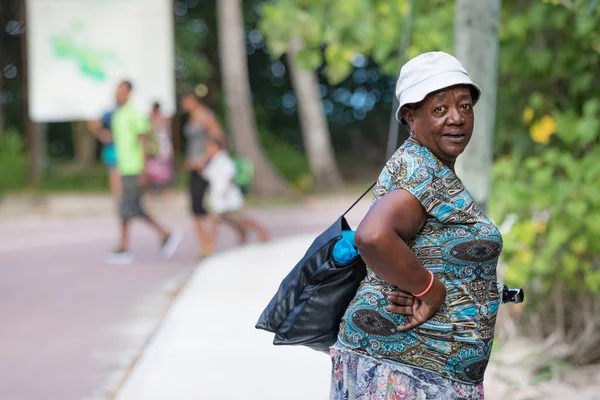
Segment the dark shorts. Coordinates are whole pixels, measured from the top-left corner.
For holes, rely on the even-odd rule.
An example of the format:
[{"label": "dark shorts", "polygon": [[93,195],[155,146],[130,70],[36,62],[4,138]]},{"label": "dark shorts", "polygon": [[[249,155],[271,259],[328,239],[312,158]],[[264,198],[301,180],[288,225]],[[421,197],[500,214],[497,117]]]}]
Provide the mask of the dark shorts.
[{"label": "dark shorts", "polygon": [[193,214],[199,216],[207,215],[208,213],[204,205],[205,196],[208,186],[208,182],[200,175],[195,171],[191,171],[190,174],[189,184],[189,188],[191,199],[191,206]]},{"label": "dark shorts", "polygon": [[142,188],[140,187],[138,175],[121,176],[122,182],[122,190],[121,199],[119,207],[119,211],[121,219],[126,221],[138,217],[146,217],[146,213],[142,204]]}]

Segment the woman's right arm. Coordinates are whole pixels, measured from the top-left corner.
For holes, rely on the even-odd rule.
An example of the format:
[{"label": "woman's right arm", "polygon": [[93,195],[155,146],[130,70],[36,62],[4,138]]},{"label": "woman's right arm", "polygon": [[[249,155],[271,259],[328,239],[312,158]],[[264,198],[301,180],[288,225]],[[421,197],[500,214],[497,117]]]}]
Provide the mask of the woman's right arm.
[{"label": "woman's right arm", "polygon": [[[406,243],[419,232],[428,216],[425,210],[417,198],[407,191],[399,188],[386,194],[373,205],[357,229],[355,237],[356,244],[360,251],[362,258],[372,271],[385,281],[396,286],[401,290],[411,293],[421,293],[428,287],[431,281],[431,274],[424,268]],[[446,288],[439,280],[434,278],[432,287],[426,294],[418,298],[415,304],[425,307],[420,311],[432,316],[443,303],[446,295]],[[413,321],[404,327],[409,329],[424,321]]]},{"label": "woman's right arm", "polygon": [[103,143],[109,143],[112,139],[110,132],[102,127],[102,122],[98,120],[93,121],[88,121],[87,126],[89,132],[97,139]]}]

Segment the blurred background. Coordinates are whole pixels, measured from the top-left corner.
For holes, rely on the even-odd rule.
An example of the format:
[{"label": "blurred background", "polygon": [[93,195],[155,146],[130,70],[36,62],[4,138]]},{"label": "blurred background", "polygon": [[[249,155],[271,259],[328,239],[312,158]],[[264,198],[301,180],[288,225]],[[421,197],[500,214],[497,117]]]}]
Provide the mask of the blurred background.
[{"label": "blurred background", "polygon": [[[600,397],[600,301],[600,0],[349,0],[339,1],[319,0],[3,0],[0,7],[0,321],[0,399],[53,399],[114,398],[151,335],[196,267],[197,246],[187,209],[187,176],[182,169],[186,141],[181,129],[186,120],[179,103],[181,95],[192,90],[217,114],[235,155],[252,161],[256,171],[248,201],[249,213],[262,221],[278,239],[321,231],[375,179],[388,157],[408,135],[394,119],[394,87],[401,64],[422,52],[440,50],[456,55],[485,93],[477,108],[474,139],[457,167],[459,176],[504,232],[504,251],[499,273],[505,283],[525,289],[526,303],[502,308],[491,371],[493,381],[513,389],[514,398],[548,398],[553,391],[568,399]],[[117,223],[106,170],[101,161],[101,145],[88,131],[87,124],[112,106],[116,84],[126,78],[134,83],[133,103],[148,113],[156,100],[171,120],[177,170],[174,203],[167,209],[155,204],[153,210],[171,225],[180,227],[187,233],[181,248],[170,262],[158,260],[155,239],[142,227],[133,231],[136,264],[117,268],[103,264],[103,254],[116,243]],[[224,228],[220,233],[220,250],[235,247],[234,233]],[[357,223],[366,209],[364,201],[354,219]]]}]

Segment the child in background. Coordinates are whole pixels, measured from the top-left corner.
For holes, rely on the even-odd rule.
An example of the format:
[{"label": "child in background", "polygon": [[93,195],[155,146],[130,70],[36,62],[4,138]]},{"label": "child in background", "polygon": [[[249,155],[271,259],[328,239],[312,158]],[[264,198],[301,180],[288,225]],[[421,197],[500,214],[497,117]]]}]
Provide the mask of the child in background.
[{"label": "child in background", "polygon": [[[247,234],[251,231],[256,231],[261,242],[265,242],[269,240],[269,234],[267,230],[243,212],[244,202],[244,197],[238,185],[234,183],[236,172],[236,167],[229,155],[224,149],[224,144],[220,141],[209,137],[206,144],[206,154],[208,162],[203,171],[204,178],[209,182],[209,191],[207,200],[209,208],[213,217],[230,225],[239,232],[240,244],[247,242]],[[215,238],[216,234],[211,236]],[[213,226],[217,226],[216,222]]]},{"label": "child in background", "polygon": [[174,178],[174,152],[172,140],[171,120],[163,115],[161,110],[160,103],[156,102],[152,105],[152,110],[150,114],[151,134],[153,141],[151,144],[151,155],[146,163],[146,173],[150,181],[150,196],[152,208],[156,210],[160,208],[163,211],[168,211],[173,202],[174,194],[173,190]]}]

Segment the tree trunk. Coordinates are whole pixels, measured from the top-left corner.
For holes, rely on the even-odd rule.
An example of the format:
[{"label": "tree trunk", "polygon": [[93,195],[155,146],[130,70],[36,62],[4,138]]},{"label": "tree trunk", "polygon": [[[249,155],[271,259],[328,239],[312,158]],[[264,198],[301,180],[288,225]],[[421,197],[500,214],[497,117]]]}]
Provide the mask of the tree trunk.
[{"label": "tree trunk", "polygon": [[93,165],[95,161],[96,140],[93,135],[89,133],[85,122],[83,121],[72,122],[72,130],[74,145],[74,161],[77,166],[83,170],[87,169]]},{"label": "tree trunk", "polygon": [[303,45],[302,40],[297,37],[291,40],[288,57],[291,73],[292,83],[298,102],[298,106],[300,125],[312,175],[316,188],[325,188],[329,187],[336,188],[343,186],[343,181],[339,172],[336,162],[326,117],[324,113],[318,85],[318,80],[315,72],[301,69],[298,64],[297,56]]},{"label": "tree trunk", "polygon": [[34,156],[36,160],[35,163],[34,178],[36,182],[40,182],[44,175],[46,167],[48,164],[47,156],[48,142],[48,123],[32,123],[32,129],[34,130],[34,134],[36,138],[35,154]]},{"label": "tree trunk", "polygon": [[[3,32],[0,36],[0,96],[3,91],[3,68],[6,63],[7,55],[9,51],[7,44],[5,44],[5,40],[6,36]],[[10,3],[4,1],[0,3],[0,26],[5,27],[7,23],[11,16],[8,7]],[[1,142],[4,131],[5,125],[4,108],[3,99],[0,99],[0,140]]]},{"label": "tree trunk", "polygon": [[[4,130],[4,107],[2,99],[0,99],[0,140],[1,142],[3,136]],[[0,71],[0,96],[2,93],[2,79],[3,75],[2,71]],[[0,66],[4,65],[3,64],[1,58],[0,59]]]},{"label": "tree trunk", "polygon": [[29,67],[27,55],[27,34],[28,24],[27,19],[26,0],[20,0],[20,17],[26,27],[20,39],[21,63],[21,93],[23,117],[23,133],[26,140],[28,157],[29,161],[28,166],[28,183],[30,187],[37,188],[41,178],[42,167],[40,162],[42,153],[46,149],[42,149],[40,141],[41,136],[46,133],[43,131],[44,125],[40,130],[29,117],[29,100],[28,96],[29,86]]},{"label": "tree trunk", "polygon": [[[388,139],[385,162],[386,161],[391,158],[398,148],[399,131],[400,124],[396,117],[397,109],[399,105],[399,102],[396,96],[393,96],[393,100],[392,109],[390,115],[390,123],[388,131]],[[409,9],[404,19],[403,24],[402,36],[399,47],[399,67],[401,68],[406,62],[406,55],[410,42],[413,15],[415,0],[410,0]],[[405,126],[402,130],[404,139],[403,142],[409,137],[409,133]]]},{"label": "tree trunk", "polygon": [[457,0],[455,18],[455,55],[461,62],[467,70],[472,80],[482,88],[482,95],[475,109],[475,126],[471,142],[464,153],[458,158],[456,166],[457,173],[473,196],[475,201],[485,208],[490,190],[493,135],[494,134],[498,68],[498,31],[500,22],[501,0]]},{"label": "tree trunk", "polygon": [[253,189],[259,196],[280,196],[289,194],[290,192],[286,184],[267,161],[260,145],[256,127],[255,117],[250,99],[251,95],[249,81],[245,40],[244,25],[241,0],[217,0],[219,49],[220,57],[220,64],[228,121],[233,136],[235,148],[239,155],[251,159],[254,164],[255,174]]}]

